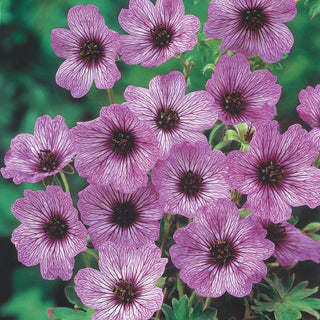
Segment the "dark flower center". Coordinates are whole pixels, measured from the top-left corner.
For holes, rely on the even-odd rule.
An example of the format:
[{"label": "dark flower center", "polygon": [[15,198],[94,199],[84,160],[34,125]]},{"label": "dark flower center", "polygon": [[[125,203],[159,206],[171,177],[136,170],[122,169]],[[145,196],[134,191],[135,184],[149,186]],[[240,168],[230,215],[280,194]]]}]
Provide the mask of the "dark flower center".
[{"label": "dark flower center", "polygon": [[113,286],[112,291],[114,292],[115,296],[120,303],[127,304],[132,303],[132,302],[137,295],[137,291],[134,285],[131,281],[121,279]]},{"label": "dark flower center", "polygon": [[219,267],[229,264],[230,260],[231,262],[235,256],[235,251],[230,243],[223,241],[217,240],[210,248],[210,250],[212,257],[214,263],[219,265]]},{"label": "dark flower center", "polygon": [[267,230],[266,240],[267,239],[271,241],[277,246],[282,242],[286,235],[286,231],[285,226],[284,227],[281,223],[273,224],[273,223],[268,226],[264,228]]},{"label": "dark flower center", "polygon": [[49,172],[53,171],[57,168],[58,164],[58,162],[56,159],[55,155],[48,149],[43,149],[45,150],[40,150],[39,154],[38,152],[39,166],[40,170],[45,172]]},{"label": "dark flower center", "polygon": [[130,202],[126,202],[122,203],[117,203],[113,208],[113,213],[112,218],[113,222],[121,226],[126,227],[130,226],[135,220],[137,216],[137,213],[134,205]]},{"label": "dark flower center", "polygon": [[180,118],[177,111],[171,109],[165,108],[164,108],[160,110],[156,118],[156,122],[159,128],[160,128],[165,131],[169,131],[175,128],[176,126],[179,122]]},{"label": "dark flower center", "polygon": [[121,130],[117,130],[113,132],[113,136],[111,140],[111,146],[112,150],[121,156],[125,156],[133,151],[135,147],[135,139],[132,133],[128,131]]},{"label": "dark flower center", "polygon": [[188,172],[183,175],[180,179],[178,184],[180,192],[184,192],[187,196],[191,196],[196,197],[199,193],[200,192],[203,185],[203,179],[200,175],[189,170]]},{"label": "dark flower center", "polygon": [[231,94],[227,94],[222,98],[222,102],[221,103],[225,111],[231,114],[232,115],[239,115],[244,108],[245,104],[245,98],[243,94],[241,92],[237,91],[233,91]]},{"label": "dark flower center", "polygon": [[53,217],[44,224],[43,230],[50,239],[53,240],[62,239],[66,235],[68,228],[66,221],[59,217]]},{"label": "dark flower center", "polygon": [[278,163],[273,162],[272,160],[265,163],[261,163],[259,168],[258,171],[259,175],[259,179],[262,183],[264,185],[278,185],[279,181],[284,177],[284,166],[283,166]]},{"label": "dark flower center", "polygon": [[256,31],[262,28],[267,22],[267,17],[262,8],[253,8],[251,9],[245,10],[241,12],[242,23],[245,27],[245,28],[250,30],[252,31]]},{"label": "dark flower center", "polygon": [[164,24],[160,24],[150,29],[151,40],[155,47],[161,48],[166,47],[168,46],[170,42],[172,37],[172,33],[171,29],[165,27]]},{"label": "dark flower center", "polygon": [[97,62],[102,55],[103,54],[103,50],[99,42],[95,40],[86,40],[81,46],[80,53],[80,57],[86,60],[90,63],[94,63]]}]

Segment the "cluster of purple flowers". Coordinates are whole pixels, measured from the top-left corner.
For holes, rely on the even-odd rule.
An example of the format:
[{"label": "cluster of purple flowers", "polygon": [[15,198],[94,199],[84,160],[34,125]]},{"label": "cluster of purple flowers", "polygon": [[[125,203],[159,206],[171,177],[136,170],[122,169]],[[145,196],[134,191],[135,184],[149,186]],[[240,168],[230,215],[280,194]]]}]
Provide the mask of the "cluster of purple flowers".
[{"label": "cluster of purple flowers", "polygon": [[[80,222],[69,193],[56,186],[47,186],[45,191],[25,191],[24,198],[18,199],[12,207],[13,214],[22,224],[13,232],[12,241],[17,247],[19,261],[29,266],[40,263],[41,274],[46,280],[60,277],[64,280],[71,279],[75,256],[86,249],[88,234],[94,247],[99,253],[99,271],[88,268],[79,271],[75,278],[76,290],[83,303],[96,310],[92,319],[133,320],[149,319],[161,307],[164,293],[155,284],[163,273],[167,260],[155,244],[160,232],[159,221],[165,213],[184,215],[193,221],[173,234],[175,243],[169,250],[173,263],[180,271],[180,278],[201,296],[218,297],[227,292],[239,298],[250,293],[253,283],[258,283],[267,273],[265,260],[274,255],[282,265],[292,264],[296,260],[320,260],[320,244],[303,234],[288,222],[293,207],[304,205],[314,208],[320,205],[320,169],[311,166],[318,156],[320,147],[320,86],[300,91],[300,104],[297,109],[302,119],[314,128],[310,133],[296,124],[282,134],[274,118],[282,87],[276,83],[276,77],[266,70],[250,71],[249,57],[258,54],[267,62],[280,61],[282,53],[290,52],[293,41],[291,33],[283,23],[292,20],[296,15],[295,0],[212,0],[209,9],[209,19],[203,30],[210,38],[223,38],[221,49],[236,50],[236,55],[222,55],[204,90],[188,93],[184,75],[177,71],[154,77],[147,88],[128,86],[124,92],[125,104],[103,107],[98,118],[78,124],[69,131],[62,117],[43,116],[37,119],[33,135],[21,134],[13,139],[1,172],[5,178],[12,178],[15,183],[39,181],[58,174],[72,161],[78,174],[87,179],[89,186],[79,192]],[[159,65],[175,55],[192,49],[196,43],[200,23],[197,17],[184,14],[183,0],[158,0],[154,6],[149,0],[130,0],[129,9],[121,9],[118,22],[128,35],[119,35],[105,26],[104,19],[94,5],[77,6],[69,10],[68,19],[70,30],[54,29],[51,34],[52,46],[57,56],[65,58],[56,75],[57,84],[71,91],[73,98],[87,94],[94,80],[97,88],[111,88],[120,77],[115,61],[117,52],[125,63],[149,67]],[[226,125],[245,123],[255,128],[248,152],[233,150],[227,154],[210,148],[204,131],[212,128],[218,118]],[[248,197],[244,206],[252,211],[249,217],[241,220],[238,209],[231,199],[231,188]]]}]

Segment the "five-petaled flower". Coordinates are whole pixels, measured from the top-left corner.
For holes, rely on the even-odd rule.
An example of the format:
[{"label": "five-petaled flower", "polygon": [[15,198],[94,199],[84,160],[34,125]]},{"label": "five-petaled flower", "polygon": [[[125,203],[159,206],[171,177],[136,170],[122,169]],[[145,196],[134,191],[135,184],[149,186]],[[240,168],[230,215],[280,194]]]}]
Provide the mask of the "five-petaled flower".
[{"label": "five-petaled flower", "polygon": [[280,134],[279,124],[275,121],[256,124],[256,130],[250,143],[248,154],[240,151],[232,151],[227,155],[228,169],[229,174],[227,176],[231,187],[236,189],[241,193],[248,195],[247,200],[253,214],[260,216],[261,218],[268,219],[275,223],[281,222],[290,218],[292,210],[290,206],[298,206],[305,205],[314,208],[320,205],[320,169],[310,166],[318,155],[318,150],[307,131],[297,124],[291,126],[284,134]]},{"label": "five-petaled flower", "polygon": [[84,224],[89,226],[88,233],[95,248],[98,249],[107,241],[119,242],[125,241],[134,245],[139,246],[156,241],[159,236],[160,225],[158,220],[162,218],[163,213],[159,210],[158,194],[152,184],[148,183],[146,187],[140,188],[133,193],[126,194],[115,190],[110,185],[102,186],[97,186],[91,185],[79,193],[78,207]]},{"label": "five-petaled flower", "polygon": [[214,98],[214,102],[213,106],[217,110],[219,119],[228,125],[232,125],[245,122],[248,124],[263,120],[271,120],[275,114],[275,105],[279,100],[281,92],[281,86],[275,83],[277,78],[271,74],[268,70],[259,70],[250,72],[250,62],[241,54],[236,54],[230,58],[226,53],[219,60],[216,66],[215,71],[212,76],[208,81],[206,85],[206,89]]},{"label": "five-petaled flower", "polygon": [[1,168],[1,172],[4,178],[13,178],[13,182],[17,184],[24,182],[36,183],[49,176],[53,176],[70,163],[75,155],[75,150],[71,142],[69,130],[62,116],[57,116],[53,119],[45,115],[36,120],[33,135],[24,133],[17,135],[11,142],[10,150],[5,154],[5,161],[6,167]]},{"label": "five-petaled flower", "polygon": [[129,5],[129,9],[122,9],[119,15],[119,25],[130,35],[120,35],[121,44],[120,51],[122,60],[128,64],[140,64],[146,67],[158,66],[175,55],[187,51],[192,50],[197,42],[197,37],[196,33],[200,28],[200,21],[196,16],[190,15],[184,15],[184,5],[182,0],[158,0],[154,6],[150,0],[130,0]]},{"label": "five-petaled flower", "polygon": [[112,88],[116,80],[120,79],[121,75],[115,64],[115,57],[120,44],[119,34],[106,26],[103,16],[99,14],[99,9],[93,5],[84,6],[79,5],[70,9],[68,13],[68,22],[70,30],[61,28],[53,29],[50,37],[55,54],[59,57],[66,59],[59,68],[56,75],[56,81],[59,86],[71,91],[71,95],[77,99],[87,94],[94,80],[98,89],[107,89]]},{"label": "five-petaled flower", "polygon": [[77,151],[77,155],[75,159],[75,167],[80,176],[87,178],[89,183],[97,185],[105,185],[110,184],[116,189],[125,193],[130,193],[147,184],[148,179],[147,172],[152,169],[158,158],[159,153],[158,142],[153,132],[129,110],[125,105],[113,105],[101,108],[99,118],[86,122],[79,122],[71,131],[71,138]]},{"label": "five-petaled flower", "polygon": [[159,193],[159,202],[162,207],[164,212],[183,215],[187,217],[193,217],[197,209],[201,206],[209,204],[213,199],[226,198],[230,198],[229,186],[224,176],[227,174],[225,163],[227,157],[219,150],[211,150],[208,143],[195,143],[183,142],[185,143],[173,146],[169,156],[166,160],[159,160],[152,172],[152,181]]},{"label": "five-petaled flower", "polygon": [[296,15],[296,0],[212,0],[209,5],[209,9],[208,13],[209,17],[208,21],[204,26],[204,33],[211,38],[223,38],[220,50],[233,50],[243,54],[249,58],[257,54],[265,61],[269,63],[273,63],[281,60],[283,53],[289,53],[294,41],[292,34],[284,23],[293,20]]},{"label": "five-petaled flower", "polygon": [[190,224],[177,230],[174,234],[175,245],[170,248],[170,255],[175,266],[180,269],[180,277],[189,287],[194,288],[198,295],[206,297],[218,297],[227,292],[236,297],[242,297],[250,293],[253,283],[258,283],[267,273],[267,268],[263,260],[268,259],[273,252],[274,246],[272,242],[264,238],[266,233],[259,224],[250,223],[245,219],[239,220],[239,213],[237,207],[230,200],[220,199],[210,205],[201,207]]},{"label": "five-petaled flower", "polygon": [[311,260],[319,264],[320,256],[320,242],[314,240],[308,236],[303,234],[301,231],[289,223],[285,221],[277,223],[274,223],[267,219],[262,219],[251,214],[247,219],[250,221],[259,223],[267,232],[266,238],[273,242],[275,246],[273,256],[278,259],[282,266],[293,265],[296,260],[299,261]]},{"label": "five-petaled flower", "polygon": [[214,102],[211,96],[205,91],[196,91],[186,95],[186,85],[184,77],[182,73],[177,71],[172,71],[166,76],[157,76],[150,81],[148,89],[131,86],[128,86],[124,93],[124,97],[129,103],[125,103],[134,113],[152,129],[156,135],[160,144],[160,159],[166,158],[169,154],[172,145],[180,143],[185,140],[196,143],[207,143],[207,139],[200,131],[212,128],[217,118],[217,113],[212,106]]},{"label": "five-petaled flower", "polygon": [[92,319],[99,320],[122,320],[126,319],[135,320],[147,320],[152,316],[154,312],[160,309],[163,301],[163,294],[161,288],[156,287],[156,283],[163,273],[167,260],[166,258],[161,258],[161,250],[153,244],[147,244],[138,248],[123,242],[117,243],[108,241],[99,250],[99,265],[100,271],[90,268],[81,269],[75,277],[76,291],[83,303],[89,307],[95,309]]},{"label": "five-petaled flower", "polygon": [[57,186],[48,186],[46,191],[36,191],[26,190],[24,193],[24,198],[18,198],[12,207],[12,213],[22,224],[14,230],[12,237],[12,241],[15,245],[18,252],[18,260],[29,267],[40,263],[40,270],[41,274],[44,279],[53,280],[59,276],[62,280],[66,281],[71,278],[74,265],[74,257],[78,254],[86,249],[87,232],[84,226],[78,219],[78,212],[73,206],[70,194],[63,192],[61,188]]}]

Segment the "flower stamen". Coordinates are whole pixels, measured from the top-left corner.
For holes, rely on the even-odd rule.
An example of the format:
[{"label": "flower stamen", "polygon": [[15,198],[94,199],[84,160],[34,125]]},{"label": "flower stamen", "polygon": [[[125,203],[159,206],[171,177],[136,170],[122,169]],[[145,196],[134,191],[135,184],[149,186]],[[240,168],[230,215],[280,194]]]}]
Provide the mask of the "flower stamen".
[{"label": "flower stamen", "polygon": [[121,279],[113,286],[112,291],[114,292],[116,299],[120,302],[124,304],[128,304],[133,302],[134,299],[137,295],[137,291],[134,285],[131,281]]},{"label": "flower stamen", "polygon": [[58,163],[54,154],[48,149],[43,149],[38,153],[39,165],[40,170],[45,172],[49,172],[53,171],[58,167]]},{"label": "flower stamen", "polygon": [[65,220],[59,217],[53,217],[44,224],[43,230],[50,239],[53,240],[62,239],[66,235],[68,228],[68,227]]},{"label": "flower stamen", "polygon": [[166,47],[170,44],[172,36],[172,31],[168,28],[165,27],[164,24],[160,24],[150,29],[151,40],[155,47],[161,48]]},{"label": "flower stamen", "polygon": [[94,63],[97,62],[102,55],[103,54],[103,50],[99,42],[95,40],[86,40],[81,46],[80,53],[80,57],[86,60],[90,63]]}]

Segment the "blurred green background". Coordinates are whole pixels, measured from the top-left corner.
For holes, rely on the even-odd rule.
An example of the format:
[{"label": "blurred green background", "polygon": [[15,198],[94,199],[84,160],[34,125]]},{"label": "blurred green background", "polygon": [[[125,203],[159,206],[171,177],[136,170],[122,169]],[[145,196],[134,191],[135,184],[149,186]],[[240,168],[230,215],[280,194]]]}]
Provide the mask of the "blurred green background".
[{"label": "blurred green background", "polygon": [[[103,90],[97,90],[94,86],[86,96],[80,99],[74,99],[67,90],[56,86],[54,74],[63,60],[55,56],[50,43],[50,31],[55,28],[67,28],[67,12],[72,6],[92,3],[99,7],[108,27],[123,34],[117,19],[121,8],[128,8],[128,0],[103,0],[79,2],[75,0],[1,0],[0,5],[1,14],[0,45],[1,66],[0,81],[0,104],[1,108],[0,125],[0,166],[4,167],[3,158],[10,146],[11,139],[19,133],[25,132],[32,133],[35,120],[44,113],[53,117],[58,114],[64,116],[69,127],[73,127],[77,121],[89,120],[98,116],[101,107],[109,104],[107,92]],[[58,279],[54,281],[43,280],[40,275],[38,266],[26,268],[17,261],[15,248],[10,241],[11,233],[20,223],[12,216],[10,208],[16,199],[22,197],[24,189],[43,189],[42,183],[16,185],[0,177],[0,220],[1,270],[0,313],[4,319],[35,320],[46,319],[46,309],[53,305],[70,306],[64,297],[63,288],[66,284]],[[298,4],[298,13],[295,20],[287,24],[293,33],[295,41],[291,54],[282,63],[283,68],[272,72],[278,76],[278,83],[283,86],[281,99],[278,105],[278,114],[276,118],[284,130],[291,124],[297,122],[302,123],[295,110],[298,103],[298,92],[308,85],[314,86],[320,82],[320,20],[317,16],[312,22],[308,14],[309,10],[301,0]],[[115,99],[117,103],[123,102],[123,92],[129,84],[147,87],[150,79],[159,74],[166,74],[171,70],[183,70],[180,62],[175,57],[159,67],[147,68],[125,65],[121,60],[118,64],[122,77],[114,86]],[[204,58],[196,47],[188,56],[192,56],[195,63],[190,76],[190,91],[204,89],[206,81],[211,76],[210,72],[202,73],[202,68],[208,63],[214,62],[210,52],[206,51]],[[184,0],[186,13],[197,15],[203,24],[207,21],[207,11],[209,0]],[[73,175],[70,180],[75,205],[78,191],[85,186],[85,180]],[[308,221],[320,217],[317,209],[308,214]],[[302,272],[308,274],[313,265],[306,263]],[[77,260],[77,268],[83,267],[81,256]],[[307,209],[297,209],[297,214],[304,213]],[[320,283],[319,276],[314,276],[315,283]]]}]

